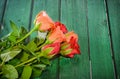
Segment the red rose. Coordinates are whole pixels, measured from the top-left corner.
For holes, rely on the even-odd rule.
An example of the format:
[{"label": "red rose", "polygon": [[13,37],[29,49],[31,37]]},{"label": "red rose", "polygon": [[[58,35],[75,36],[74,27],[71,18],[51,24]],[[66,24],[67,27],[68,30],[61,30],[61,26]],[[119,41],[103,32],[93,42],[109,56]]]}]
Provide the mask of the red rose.
[{"label": "red rose", "polygon": [[37,25],[41,23],[41,25],[39,29],[41,31],[46,31],[51,29],[55,27],[54,23],[51,18],[47,15],[45,11],[41,11],[36,17],[35,21],[35,25]]},{"label": "red rose", "polygon": [[77,43],[78,39],[78,35],[76,34],[72,31],[70,32],[69,32],[65,34],[66,38],[66,42],[70,42],[70,40],[73,36],[76,40]]},{"label": "red rose", "polygon": [[80,48],[77,42],[78,40],[78,38],[76,34],[75,35],[73,31],[72,33],[68,34],[66,41],[67,39],[67,41],[62,43],[61,46],[61,52],[60,50],[61,55],[65,56],[66,57],[70,57],[70,58],[74,57],[75,54],[80,54]]},{"label": "red rose", "polygon": [[60,31],[61,29],[63,33],[67,33],[68,32],[66,26],[63,24],[59,22],[55,22],[55,26],[58,27],[60,27]]},{"label": "red rose", "polygon": [[60,44],[61,43],[57,42],[55,43],[54,43],[43,46],[41,50],[44,56],[44,57],[49,58],[51,58],[56,55],[59,54],[60,48]]},{"label": "red rose", "polygon": [[65,36],[61,30],[60,31],[60,27],[56,27],[53,31],[52,29],[51,32],[50,31],[47,37],[47,40],[51,42],[60,42],[60,43],[64,41],[65,40]]}]

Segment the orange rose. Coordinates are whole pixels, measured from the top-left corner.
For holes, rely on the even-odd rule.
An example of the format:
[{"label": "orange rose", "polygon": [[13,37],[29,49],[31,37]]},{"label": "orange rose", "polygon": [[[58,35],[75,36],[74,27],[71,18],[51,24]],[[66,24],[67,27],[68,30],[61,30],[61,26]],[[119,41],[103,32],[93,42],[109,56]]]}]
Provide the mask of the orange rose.
[{"label": "orange rose", "polygon": [[69,32],[65,34],[66,38],[66,42],[70,42],[70,40],[73,36],[76,40],[77,42],[78,40],[78,35],[76,34],[72,31],[70,32]]},{"label": "orange rose", "polygon": [[53,42],[60,42],[60,43],[64,41],[65,40],[65,36],[61,30],[60,31],[60,27],[56,27],[53,31],[52,29],[51,32],[50,31],[47,37],[48,41]]},{"label": "orange rose", "polygon": [[50,29],[55,27],[54,24],[54,23],[51,18],[47,15],[45,11],[41,11],[36,17],[35,21],[35,25],[37,25],[41,23],[41,25],[39,29],[41,31],[45,31],[50,30]]}]

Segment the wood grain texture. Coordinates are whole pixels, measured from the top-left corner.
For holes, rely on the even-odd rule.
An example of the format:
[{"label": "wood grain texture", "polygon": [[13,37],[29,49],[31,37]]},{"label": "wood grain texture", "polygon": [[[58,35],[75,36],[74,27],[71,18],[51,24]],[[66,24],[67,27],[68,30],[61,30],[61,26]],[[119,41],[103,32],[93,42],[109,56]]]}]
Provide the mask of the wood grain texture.
[{"label": "wood grain texture", "polygon": [[3,19],[3,23],[4,27],[3,25],[3,30],[2,30],[0,35],[3,35],[1,36],[5,35],[11,31],[11,29],[9,21],[11,20],[17,24],[19,26],[24,26],[27,30],[29,26],[28,27],[29,23],[29,16],[30,12],[31,0],[18,0],[20,1],[16,0],[7,0],[7,2],[5,12]]},{"label": "wood grain texture", "polygon": [[115,59],[116,68],[117,72],[117,79],[120,79],[120,0],[113,0],[115,1],[111,0],[107,0],[108,12],[109,13],[108,17],[109,15],[110,27],[112,38],[113,48]]},{"label": "wood grain texture", "polygon": [[5,0],[1,0],[0,3],[0,23],[1,25],[1,20],[3,15],[4,5],[5,4]]},{"label": "wood grain texture", "polygon": [[[33,6],[34,4],[33,9],[32,20],[32,24],[34,20],[36,16],[39,12],[43,10],[47,12],[46,13],[55,21],[58,21],[59,19],[58,20],[59,16],[59,9],[58,8],[59,6],[58,1],[60,0],[34,0],[34,2]],[[45,70],[40,78],[35,78],[38,79],[57,79],[58,75],[58,60],[57,59],[54,61],[52,61],[51,66],[50,66]],[[38,34],[36,33],[35,33],[31,35],[31,39],[36,35]],[[31,23],[31,28],[33,28],[33,23],[32,25]]]},{"label": "wood grain texture", "polygon": [[[59,60],[57,59],[53,61],[49,67],[43,72],[41,77],[33,78],[36,79],[116,79],[114,73],[114,67],[112,57],[112,51],[113,53],[115,62],[117,77],[117,79],[120,79],[120,27],[120,0],[10,0],[6,0],[7,1],[5,10],[4,14],[4,18],[3,15],[2,17],[4,8],[5,0],[1,0],[0,1],[0,22],[3,26],[3,28],[0,32],[0,37],[4,36],[5,35],[11,31],[11,29],[9,21],[11,20],[15,22],[18,26],[23,26],[27,29],[31,29],[34,27],[33,24],[35,17],[41,10],[45,10],[48,14],[54,21],[58,21],[59,20],[66,25],[69,31],[73,30],[78,34],[81,53],[81,55],[77,55],[72,59],[60,57]],[[37,33],[33,33],[31,36],[31,39],[37,35]],[[106,14],[106,9],[108,9],[108,14]],[[90,67],[90,61],[91,63],[92,70]],[[106,6],[105,1],[108,2]]]},{"label": "wood grain texture", "polygon": [[66,58],[61,57],[60,60],[60,73],[59,78],[62,79],[90,79],[90,68],[89,61],[88,46],[88,42],[87,27],[86,10],[87,9],[86,6],[87,5],[86,0],[61,0],[61,22],[65,24],[69,31],[70,31],[74,30],[78,35],[79,39],[79,43],[81,47],[80,49],[81,51],[81,55],[77,55],[73,58],[72,59]]},{"label": "wood grain texture", "polygon": [[90,45],[90,55],[92,66],[92,79],[114,79],[114,67],[112,62],[111,51],[110,44],[109,33],[109,29],[107,23],[106,13],[105,8],[106,8],[105,5],[104,0],[88,0],[88,25],[89,29]]},{"label": "wood grain texture", "polygon": [[4,10],[5,6],[5,0],[1,0],[0,3],[0,39],[2,35],[1,33],[2,33],[3,26],[2,22],[3,20],[4,12],[5,8]]}]

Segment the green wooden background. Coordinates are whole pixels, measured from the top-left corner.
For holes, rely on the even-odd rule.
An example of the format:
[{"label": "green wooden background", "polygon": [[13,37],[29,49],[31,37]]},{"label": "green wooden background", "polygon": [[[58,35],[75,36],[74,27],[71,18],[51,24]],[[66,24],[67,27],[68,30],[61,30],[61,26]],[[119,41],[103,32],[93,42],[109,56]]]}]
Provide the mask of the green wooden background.
[{"label": "green wooden background", "polygon": [[[54,21],[60,21],[66,25],[69,31],[73,30],[78,34],[79,38],[79,42],[81,51],[81,55],[77,55],[72,59],[67,58],[63,58],[61,57],[56,60],[52,62],[52,65],[48,67],[48,69],[44,72],[40,78],[35,78],[38,79],[120,79],[120,0],[0,0],[0,38],[11,31],[9,22],[10,20],[14,21],[17,25],[22,26],[29,30],[33,27],[33,21],[37,13],[41,11],[41,10],[45,10]],[[31,37],[31,40],[34,36],[34,33]]]}]

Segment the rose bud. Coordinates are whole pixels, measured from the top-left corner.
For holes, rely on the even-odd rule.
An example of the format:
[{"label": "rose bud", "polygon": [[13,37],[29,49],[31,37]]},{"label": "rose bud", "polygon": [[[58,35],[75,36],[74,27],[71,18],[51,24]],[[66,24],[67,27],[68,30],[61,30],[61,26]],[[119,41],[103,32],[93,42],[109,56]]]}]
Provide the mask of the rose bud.
[{"label": "rose bud", "polygon": [[66,40],[68,41],[62,43],[61,45],[61,49],[60,54],[63,56],[71,58],[74,57],[75,54],[80,54],[80,48],[77,42],[78,38],[76,34],[70,32],[71,34],[72,35],[66,34],[68,35]]},{"label": "rose bud", "polygon": [[37,25],[41,23],[41,26],[39,28],[40,31],[47,31],[55,27],[54,24],[54,23],[50,17],[49,17],[45,11],[41,11],[36,17],[35,22],[34,20],[35,25]]},{"label": "rose bud", "polygon": [[60,27],[60,29],[63,33],[67,33],[68,32],[66,26],[63,24],[59,22],[55,22],[55,27]]},{"label": "rose bud", "polygon": [[55,42],[57,43],[48,44],[42,47],[41,51],[42,51],[44,57],[51,59],[53,57],[58,54],[59,54],[60,48],[60,43],[59,42]]},{"label": "rose bud", "polygon": [[56,27],[55,29],[50,32],[49,33],[47,37],[47,40],[50,42],[60,42],[60,43],[64,41],[65,40],[65,36],[61,30],[60,31],[60,27]]}]

